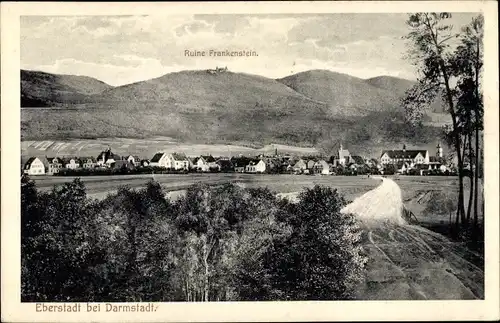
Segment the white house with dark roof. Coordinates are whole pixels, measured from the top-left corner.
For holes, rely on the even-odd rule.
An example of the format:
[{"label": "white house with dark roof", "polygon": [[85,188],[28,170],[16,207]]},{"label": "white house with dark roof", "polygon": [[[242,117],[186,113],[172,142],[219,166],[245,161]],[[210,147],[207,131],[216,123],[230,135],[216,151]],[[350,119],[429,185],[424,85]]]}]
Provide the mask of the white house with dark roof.
[{"label": "white house with dark roof", "polygon": [[63,161],[61,158],[55,157],[47,157],[48,165],[48,169],[47,173],[50,175],[52,175],[58,173],[63,167]]},{"label": "white house with dark roof", "polygon": [[174,153],[168,154],[163,152],[159,152],[154,155],[149,164],[150,166],[155,167],[161,167],[169,169],[182,170],[189,170],[189,161],[187,157],[183,154]]},{"label": "white house with dark roof", "polygon": [[303,159],[299,159],[293,166],[293,170],[296,172],[302,172],[306,170],[307,168],[307,164]]},{"label": "white house with dark roof", "polygon": [[167,154],[163,152],[159,152],[155,154],[149,162],[149,166],[154,167],[162,167],[167,168]]},{"label": "white house with dark roof", "polygon": [[130,155],[126,157],[126,159],[127,161],[135,166],[140,166],[141,162],[141,160],[138,156]]},{"label": "white house with dark roof", "polygon": [[324,160],[318,160],[315,164],[313,168],[315,173],[321,174],[324,175],[329,175],[330,173],[330,165]]},{"label": "white house with dark roof", "polygon": [[175,169],[176,170],[188,170],[189,168],[189,161],[185,154],[177,153],[173,153],[168,155],[168,159],[170,160],[171,168]]},{"label": "white house with dark roof", "polygon": [[44,175],[46,172],[46,168],[44,163],[41,158],[36,157],[32,157],[28,159],[28,160],[25,164],[23,169],[25,174],[30,175]]},{"label": "white house with dark roof", "polygon": [[108,149],[100,153],[96,159],[96,165],[100,167],[113,167],[114,163],[118,160],[120,160],[120,156],[116,155],[117,154],[112,153],[110,148],[108,148]]},{"label": "white house with dark roof", "polygon": [[251,160],[245,168],[245,172],[250,173],[264,173],[266,170],[266,164],[262,159],[260,160]]},{"label": "white house with dark roof", "polygon": [[427,150],[407,150],[404,144],[402,150],[384,150],[380,157],[380,163],[383,165],[392,164],[396,164],[400,162],[408,163],[411,167],[416,164],[429,164],[429,154]]},{"label": "white house with dark roof", "polygon": [[82,162],[82,167],[88,169],[94,168],[96,165],[96,160],[92,157],[83,157],[81,158],[80,158]]},{"label": "white house with dark roof", "polygon": [[210,156],[204,156],[196,157],[193,161],[193,167],[198,170],[200,171],[207,172],[214,169],[218,169],[220,168],[213,156],[209,155]]},{"label": "white house with dark roof", "polygon": [[70,169],[76,169],[81,167],[81,161],[77,158],[69,158],[65,160],[65,168]]}]

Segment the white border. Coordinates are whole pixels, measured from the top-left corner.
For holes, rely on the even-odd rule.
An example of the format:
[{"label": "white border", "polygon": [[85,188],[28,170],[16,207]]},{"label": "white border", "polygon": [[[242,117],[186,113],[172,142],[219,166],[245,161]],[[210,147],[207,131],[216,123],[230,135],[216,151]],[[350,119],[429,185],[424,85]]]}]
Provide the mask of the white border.
[{"label": "white border", "polygon": [[[444,1],[440,2],[400,1],[360,1],[356,2],[285,2],[181,3],[1,3],[1,138],[2,160],[1,179],[2,187],[1,202],[2,258],[1,279],[2,321],[15,322],[61,322],[100,321],[104,322],[167,321],[279,321],[386,320],[390,321],[413,320],[490,320],[499,319],[499,271],[498,144],[498,48],[497,1]],[[17,170],[20,153],[20,85],[19,16],[24,15],[121,15],[203,13],[234,14],[267,13],[353,13],[414,12],[418,11],[476,12],[483,11],[485,18],[485,66],[484,70],[485,128],[485,195],[486,202],[485,301],[352,301],[330,302],[243,302],[211,303],[161,303],[157,313],[35,313],[35,304],[20,303],[20,208],[19,201],[20,189],[18,172],[10,169],[12,162]]]}]

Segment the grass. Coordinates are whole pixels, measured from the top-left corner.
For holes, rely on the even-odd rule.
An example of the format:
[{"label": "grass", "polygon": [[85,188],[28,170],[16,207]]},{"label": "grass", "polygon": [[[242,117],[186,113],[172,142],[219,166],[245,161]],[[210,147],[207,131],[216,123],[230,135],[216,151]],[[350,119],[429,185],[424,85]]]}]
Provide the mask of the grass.
[{"label": "grass", "polygon": [[[336,188],[350,200],[365,193],[379,185],[379,181],[360,176],[358,177],[291,175],[267,175],[231,173],[197,174],[178,174],[150,175],[99,176],[91,177],[82,177],[81,179],[86,185],[88,194],[95,197],[104,197],[106,193],[116,190],[119,185],[128,185],[134,188],[140,187],[153,178],[160,183],[167,192],[183,190],[190,185],[201,182],[214,185],[232,182],[244,187],[267,187],[277,193],[287,193],[300,191],[305,187],[312,187],[316,184],[324,185]],[[37,187],[44,191],[49,190],[55,185],[59,185],[65,182],[73,181],[73,177],[44,176],[42,177],[33,177],[37,185]]]}]

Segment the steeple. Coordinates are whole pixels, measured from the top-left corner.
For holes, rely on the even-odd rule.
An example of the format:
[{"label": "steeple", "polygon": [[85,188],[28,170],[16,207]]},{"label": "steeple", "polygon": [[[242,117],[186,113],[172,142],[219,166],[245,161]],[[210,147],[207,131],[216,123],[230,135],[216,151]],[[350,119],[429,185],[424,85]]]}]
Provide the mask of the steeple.
[{"label": "steeple", "polygon": [[438,143],[436,149],[436,157],[441,158],[443,157],[443,150],[439,142]]}]

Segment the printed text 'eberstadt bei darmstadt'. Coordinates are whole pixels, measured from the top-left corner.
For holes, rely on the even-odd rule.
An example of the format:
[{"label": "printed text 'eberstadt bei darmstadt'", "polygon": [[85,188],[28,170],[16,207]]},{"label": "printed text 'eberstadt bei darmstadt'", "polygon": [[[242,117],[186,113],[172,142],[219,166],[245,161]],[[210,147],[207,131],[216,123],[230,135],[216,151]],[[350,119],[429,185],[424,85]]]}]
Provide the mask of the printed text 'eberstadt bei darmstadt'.
[{"label": "printed text 'eberstadt bei darmstadt'", "polygon": [[120,304],[102,303],[104,304],[96,303],[88,303],[84,304],[78,303],[68,304],[64,303],[55,305],[51,304],[40,303],[36,303],[36,312],[68,312],[66,313],[75,312],[156,312],[159,306],[152,303],[129,303],[125,305]]}]

